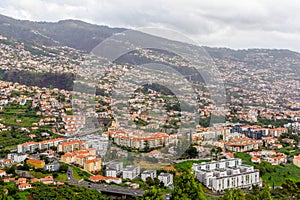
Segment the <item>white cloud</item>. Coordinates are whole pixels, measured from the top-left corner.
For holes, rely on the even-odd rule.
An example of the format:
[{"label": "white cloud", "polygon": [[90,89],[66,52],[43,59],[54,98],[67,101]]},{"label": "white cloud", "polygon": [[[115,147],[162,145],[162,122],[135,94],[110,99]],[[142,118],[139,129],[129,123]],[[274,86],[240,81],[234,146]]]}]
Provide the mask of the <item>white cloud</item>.
[{"label": "white cloud", "polygon": [[235,48],[246,48],[250,47],[267,48],[287,48],[300,51],[300,11],[300,2],[296,0],[290,0],[287,2],[276,0],[213,0],[201,1],[189,0],[185,1],[175,0],[153,0],[149,1],[133,0],[108,0],[104,1],[92,0],[86,0],[83,5],[82,0],[28,0],[24,1],[14,0],[5,0],[0,2],[0,13],[20,19],[25,19],[39,21],[57,21],[63,19],[80,19],[92,23],[123,27],[135,27],[156,26],[170,28],[188,35],[192,39],[197,41],[202,45],[225,46]]}]

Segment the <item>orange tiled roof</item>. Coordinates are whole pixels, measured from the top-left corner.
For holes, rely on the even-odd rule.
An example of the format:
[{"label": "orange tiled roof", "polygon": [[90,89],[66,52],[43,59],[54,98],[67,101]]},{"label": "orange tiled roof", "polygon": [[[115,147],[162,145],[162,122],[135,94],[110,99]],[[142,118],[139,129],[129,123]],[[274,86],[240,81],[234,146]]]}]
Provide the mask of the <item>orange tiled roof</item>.
[{"label": "orange tiled roof", "polygon": [[92,163],[102,161],[100,159],[96,158],[94,159],[83,161],[86,163]]}]

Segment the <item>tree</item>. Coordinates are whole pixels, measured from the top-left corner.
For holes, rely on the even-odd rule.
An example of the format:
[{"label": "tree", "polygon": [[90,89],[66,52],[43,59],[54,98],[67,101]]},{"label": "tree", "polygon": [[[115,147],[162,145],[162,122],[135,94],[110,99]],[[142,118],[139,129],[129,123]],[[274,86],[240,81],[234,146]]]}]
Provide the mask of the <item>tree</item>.
[{"label": "tree", "polygon": [[144,200],[164,200],[164,195],[163,191],[159,188],[155,186],[151,186],[150,189],[145,192],[141,199]]},{"label": "tree", "polygon": [[146,180],[147,185],[152,186],[154,185],[154,182],[152,178],[151,177],[147,177]]},{"label": "tree", "polygon": [[64,163],[62,163],[59,168],[59,172],[62,173],[66,173],[68,169],[68,165]]},{"label": "tree", "polygon": [[7,200],[7,195],[4,188],[3,187],[2,185],[0,188],[0,199],[3,200]]},{"label": "tree", "polygon": [[270,189],[268,185],[266,183],[263,188],[259,193],[258,195],[258,199],[268,200],[272,200]]},{"label": "tree", "polygon": [[288,195],[289,199],[300,199],[300,189],[295,181],[290,179],[287,179],[282,185],[283,191],[286,195],[287,197]]},{"label": "tree", "polygon": [[191,158],[196,158],[198,156],[198,152],[196,148],[192,146],[190,146],[185,152],[183,155],[184,157]]},{"label": "tree", "polygon": [[147,140],[143,142],[145,143],[144,144],[145,146],[143,150],[146,152],[148,152],[150,149],[149,145],[149,141]]},{"label": "tree", "polygon": [[243,192],[240,188],[236,188],[238,189],[229,189],[225,190],[225,193],[222,198],[219,199],[221,200],[246,200],[245,196]]},{"label": "tree", "polygon": [[222,151],[222,148],[221,147],[217,147],[216,152],[215,150],[216,154],[217,160],[219,160],[219,156]]},{"label": "tree", "polygon": [[194,174],[189,171],[184,171],[181,176],[179,176],[176,180],[175,178],[174,188],[173,192],[172,197],[173,200],[192,200],[196,199],[198,200],[202,200],[206,199],[203,193],[201,184],[195,180],[194,175]]}]

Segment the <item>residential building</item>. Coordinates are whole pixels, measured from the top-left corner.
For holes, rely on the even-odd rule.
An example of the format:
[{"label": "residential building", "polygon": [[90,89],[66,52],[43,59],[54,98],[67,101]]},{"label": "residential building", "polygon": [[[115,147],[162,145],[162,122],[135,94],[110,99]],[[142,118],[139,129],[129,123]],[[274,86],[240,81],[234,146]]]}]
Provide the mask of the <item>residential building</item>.
[{"label": "residential building", "polygon": [[123,173],[122,175],[123,179],[127,179],[127,178],[131,180],[137,178],[140,173],[140,167],[138,166],[129,165],[127,166],[123,169]]},{"label": "residential building", "polygon": [[112,177],[116,177],[120,175],[123,169],[123,162],[112,162],[106,165],[106,169],[105,172],[106,176]]},{"label": "residential building", "polygon": [[93,182],[97,182],[104,181],[109,184],[109,183],[113,183],[120,184],[122,183],[122,179],[121,178],[111,177],[104,176],[98,175],[94,175],[96,176],[92,176],[88,179]]},{"label": "residential building", "polygon": [[0,177],[3,177],[7,175],[6,172],[7,171],[1,170],[0,171]]},{"label": "residential building", "polygon": [[163,172],[159,174],[158,178],[162,183],[163,181],[164,186],[167,187],[171,186],[173,183],[173,174],[169,173],[163,173]]},{"label": "residential building", "polygon": [[84,141],[78,140],[72,140],[74,141],[69,141],[60,143],[57,147],[57,151],[60,152],[68,153],[70,152],[74,152],[74,151],[88,148],[88,146]]},{"label": "residential building", "polygon": [[24,161],[28,156],[27,154],[21,154],[11,153],[13,154],[8,154],[7,157],[8,159],[12,159],[14,162],[19,163]]},{"label": "residential building", "polygon": [[143,181],[147,181],[145,180],[149,177],[153,180],[157,177],[157,173],[156,170],[147,170],[143,171],[141,175],[141,178]]},{"label": "residential building", "polygon": [[91,172],[96,172],[101,170],[101,159],[99,158],[94,158],[96,159],[86,160],[85,159],[84,164],[83,166],[84,170]]},{"label": "residential building", "polygon": [[300,155],[296,156],[294,156],[293,160],[293,164],[299,167],[300,167]]},{"label": "residential building", "polygon": [[63,138],[57,138],[55,139],[46,140],[39,142],[25,142],[27,143],[19,144],[17,147],[17,152],[20,153],[33,152],[37,149],[41,149],[42,150],[46,149],[50,149],[50,147],[58,147],[56,146],[66,140]]},{"label": "residential building", "polygon": [[23,183],[19,185],[18,186],[18,190],[23,191],[27,189],[33,188],[31,186],[31,184],[27,183]]},{"label": "residential building", "polygon": [[44,184],[53,184],[54,182],[53,176],[47,176],[43,178],[38,179],[40,180],[38,181]]},{"label": "residential building", "polygon": [[41,160],[35,159],[29,159],[25,162],[30,166],[31,166],[35,168],[44,168],[45,164],[45,162]]},{"label": "residential building", "polygon": [[262,146],[262,141],[260,140],[254,140],[250,138],[244,137],[242,138],[238,138],[231,140],[227,142],[225,142],[225,148],[230,151],[237,152],[244,152],[248,151],[257,150],[258,149],[261,144]]},{"label": "residential building", "polygon": [[17,147],[18,154],[19,153],[34,152],[38,147],[39,149],[39,143],[37,142],[25,142],[27,143],[19,144]]},{"label": "residential building", "polygon": [[44,169],[44,170],[49,171],[53,171],[51,172],[55,171],[58,171],[61,165],[60,163],[56,162],[55,163],[51,163],[45,164]]},{"label": "residential building", "polygon": [[259,170],[253,168],[253,166],[243,165],[241,159],[236,158],[230,159],[210,162],[208,163],[194,164],[192,168],[195,172],[196,178],[207,187],[212,190],[218,192],[226,190],[224,189],[237,188],[250,188],[254,185],[261,185],[261,181],[259,175]]}]

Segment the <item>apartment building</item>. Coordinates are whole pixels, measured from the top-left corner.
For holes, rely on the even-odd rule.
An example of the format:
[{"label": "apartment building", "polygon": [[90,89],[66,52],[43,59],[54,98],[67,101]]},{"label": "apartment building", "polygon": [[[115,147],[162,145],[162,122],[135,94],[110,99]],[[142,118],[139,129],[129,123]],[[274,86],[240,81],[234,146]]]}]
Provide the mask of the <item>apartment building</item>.
[{"label": "apartment building", "polygon": [[140,172],[140,168],[139,166],[127,165],[129,166],[125,166],[127,167],[123,169],[123,173],[122,175],[123,179],[127,179],[127,178],[131,180],[137,178],[139,176]]},{"label": "apartment building", "polygon": [[45,162],[41,160],[35,159],[29,159],[25,162],[30,166],[31,166],[35,168],[44,168]]},{"label": "apartment building", "polygon": [[158,178],[162,183],[163,181],[164,186],[167,187],[173,184],[173,174],[169,173],[163,173],[163,172],[159,174]]},{"label": "apartment building", "polygon": [[142,149],[145,148],[147,142],[149,148],[153,148],[162,147],[169,144],[169,135],[165,133],[159,132],[149,135],[145,136],[144,134],[130,134],[122,135],[124,134],[115,135],[114,138],[114,142],[119,145],[121,146],[125,146],[138,149]]},{"label": "apartment building", "polygon": [[255,140],[250,138],[244,137],[240,138],[238,138],[231,140],[227,142],[225,142],[225,147],[228,151],[239,152],[244,152],[248,151],[257,150],[258,149],[261,144],[262,146],[262,141],[260,140]]},{"label": "apartment building", "polygon": [[155,170],[146,170],[144,171],[143,171],[141,175],[141,179],[144,181],[146,181],[149,176],[153,181],[157,176],[157,171]]},{"label": "apartment building", "polygon": [[101,159],[99,158],[95,158],[90,160],[86,160],[85,159],[84,164],[83,166],[84,170],[91,172],[96,172],[101,170]]},{"label": "apartment building", "polygon": [[262,185],[259,175],[259,170],[253,168],[253,166],[243,165],[241,159],[235,158],[231,159],[210,162],[208,163],[194,164],[192,168],[195,172],[196,178],[207,187],[212,190],[218,192],[226,190],[224,189],[237,188],[250,188],[254,185]]},{"label": "apartment building", "polygon": [[84,141],[78,140],[71,140],[73,141],[68,141],[60,143],[57,147],[57,151],[60,152],[68,153],[69,152],[73,152],[79,150],[88,148],[87,142],[86,144]]},{"label": "apartment building", "polygon": [[109,163],[107,166],[106,164],[106,168],[105,173],[107,177],[115,177],[119,176],[122,172],[123,168],[123,163],[121,162],[113,162]]},{"label": "apartment building", "polygon": [[18,145],[17,148],[18,153],[34,152],[36,149],[40,149],[42,150],[46,149],[50,149],[50,147],[57,147],[59,144],[64,142],[66,140],[63,138],[58,138],[54,139],[46,140],[39,142],[28,142],[21,144]]},{"label": "apartment building", "polygon": [[85,118],[84,116],[76,115],[67,115],[62,117],[62,121],[64,122],[65,134],[65,135],[69,135],[76,134],[79,130],[83,128],[85,124]]}]

